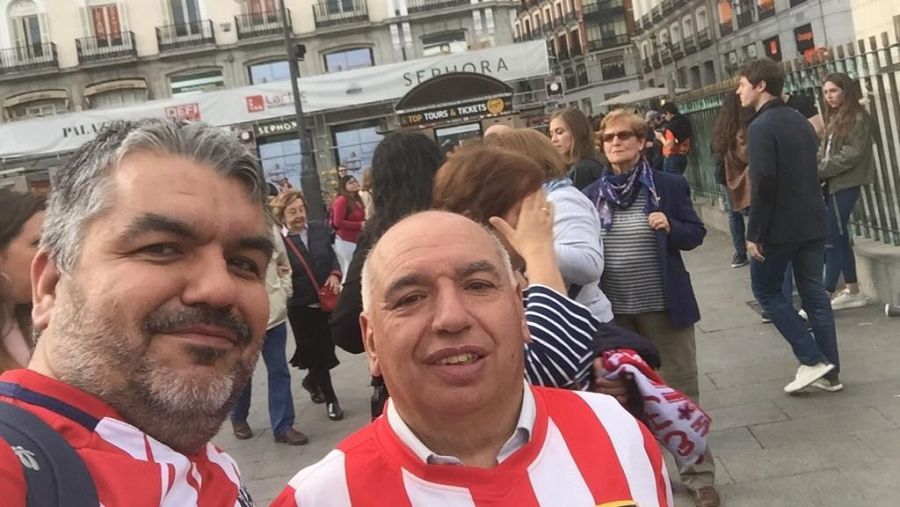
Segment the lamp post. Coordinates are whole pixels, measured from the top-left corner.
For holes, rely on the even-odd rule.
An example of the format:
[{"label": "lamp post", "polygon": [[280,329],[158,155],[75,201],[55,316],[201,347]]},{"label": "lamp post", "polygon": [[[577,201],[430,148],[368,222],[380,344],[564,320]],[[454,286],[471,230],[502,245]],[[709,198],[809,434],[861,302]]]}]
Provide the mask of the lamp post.
[{"label": "lamp post", "polygon": [[289,66],[293,102],[294,104],[298,139],[300,143],[301,161],[301,187],[308,207],[307,214],[311,220],[322,221],[325,217],[325,208],[323,203],[321,186],[315,159],[311,153],[312,139],[307,129],[302,107],[302,99],[298,84],[299,73],[298,62],[302,55],[297,54],[297,49],[293,43],[292,31],[289,25],[284,0],[279,0],[279,6],[282,25],[282,30]]}]

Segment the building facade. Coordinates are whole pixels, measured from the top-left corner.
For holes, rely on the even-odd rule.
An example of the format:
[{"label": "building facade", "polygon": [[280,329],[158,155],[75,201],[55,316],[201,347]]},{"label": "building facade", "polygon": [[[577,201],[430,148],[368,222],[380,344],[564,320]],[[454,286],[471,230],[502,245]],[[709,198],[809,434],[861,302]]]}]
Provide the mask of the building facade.
[{"label": "building facade", "polygon": [[554,62],[554,73],[562,78],[565,93],[559,99],[560,105],[580,108],[584,113],[589,115],[601,112],[600,103],[615,96],[640,89],[641,68],[630,35],[633,23],[630,16],[631,0],[523,0],[517,16],[512,26],[516,40],[546,39]]},{"label": "building facade", "polygon": [[[186,104],[167,107],[166,115],[200,117],[192,98],[218,92],[289,82],[289,70],[278,0],[5,0],[0,2],[0,100],[3,106],[0,127],[20,121],[30,124],[63,115],[105,118],[148,101],[184,99]],[[305,57],[298,63],[301,77],[320,76],[508,45],[513,43],[513,21],[519,3],[508,0],[285,0],[287,20],[295,42],[305,45]],[[385,130],[394,127],[392,100],[368,102],[361,100],[318,109],[308,115],[315,158],[325,187],[334,180],[334,167],[340,163],[353,170],[367,166],[374,148]],[[286,107],[281,117],[230,126],[248,133],[245,138],[257,146],[263,166],[272,173],[299,173],[299,149],[292,107]],[[52,168],[66,152],[34,154],[15,151],[14,156],[1,152],[3,169]],[[293,104],[289,95],[259,93],[260,104],[251,103],[257,96],[247,97],[247,110]],[[89,137],[94,127],[75,126],[65,135]],[[411,76],[408,86],[413,86],[426,76]]]}]

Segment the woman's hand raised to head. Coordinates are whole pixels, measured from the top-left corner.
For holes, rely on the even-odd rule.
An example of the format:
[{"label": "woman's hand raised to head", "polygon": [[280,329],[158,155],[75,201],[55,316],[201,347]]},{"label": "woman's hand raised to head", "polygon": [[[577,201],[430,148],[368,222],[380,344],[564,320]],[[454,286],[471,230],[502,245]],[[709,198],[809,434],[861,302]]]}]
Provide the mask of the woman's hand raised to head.
[{"label": "woman's hand raised to head", "polygon": [[523,199],[515,228],[501,217],[491,217],[489,221],[502,237],[525,261],[530,283],[545,285],[565,294],[566,288],[558,268],[553,241],[554,213],[552,203],[548,202],[543,191],[539,190]]}]

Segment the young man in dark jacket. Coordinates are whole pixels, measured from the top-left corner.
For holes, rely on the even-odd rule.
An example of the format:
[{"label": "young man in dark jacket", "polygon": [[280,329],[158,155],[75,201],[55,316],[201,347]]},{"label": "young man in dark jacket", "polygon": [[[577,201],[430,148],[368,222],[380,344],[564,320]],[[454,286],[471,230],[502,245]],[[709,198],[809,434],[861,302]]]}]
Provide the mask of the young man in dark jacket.
[{"label": "young man in dark jacket", "polygon": [[[842,387],[838,378],[839,362],[834,318],[822,276],[825,234],[825,208],[817,176],[817,139],[814,129],[804,117],[781,100],[784,77],[782,68],[772,60],[762,59],[747,64],[741,71],[738,93],[742,106],[756,109],[748,125],[748,152],[751,187],[751,208],[747,232],[747,251],[751,259],[751,283],[754,296],[790,345],[800,364],[794,380],[784,387],[785,392],[794,393],[811,385],[827,391],[836,391]],[[809,329],[781,290],[787,263],[792,263],[803,308],[807,313],[815,340],[810,340]]]}]

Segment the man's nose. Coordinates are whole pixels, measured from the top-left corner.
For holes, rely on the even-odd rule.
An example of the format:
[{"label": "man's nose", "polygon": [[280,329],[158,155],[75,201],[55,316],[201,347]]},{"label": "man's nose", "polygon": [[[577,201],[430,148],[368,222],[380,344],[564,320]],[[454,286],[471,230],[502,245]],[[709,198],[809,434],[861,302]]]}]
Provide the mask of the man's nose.
[{"label": "man's nose", "polygon": [[204,304],[217,308],[228,308],[235,304],[238,293],[238,289],[234,274],[229,269],[227,261],[220,251],[218,254],[212,253],[200,256],[191,263],[190,272],[186,274],[187,280],[182,298],[185,305]]},{"label": "man's nose", "polygon": [[472,325],[473,319],[467,307],[464,299],[464,295],[459,288],[449,283],[439,287],[436,297],[434,317],[432,326],[435,333],[454,334],[462,332]]}]

